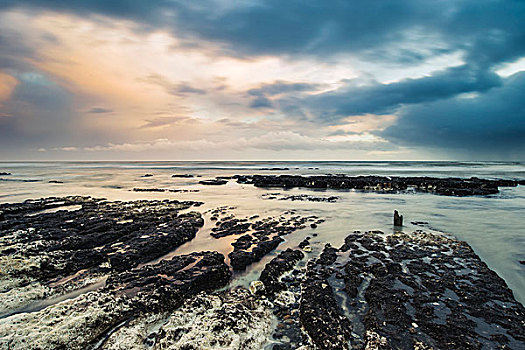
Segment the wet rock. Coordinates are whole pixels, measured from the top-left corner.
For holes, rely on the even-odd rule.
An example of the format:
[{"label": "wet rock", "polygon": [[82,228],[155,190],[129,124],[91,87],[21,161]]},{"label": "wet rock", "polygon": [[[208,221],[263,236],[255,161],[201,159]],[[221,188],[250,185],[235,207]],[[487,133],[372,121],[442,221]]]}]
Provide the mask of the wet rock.
[{"label": "wet rock", "polygon": [[233,177],[240,183],[253,184],[258,187],[270,187],[291,188],[295,187],[318,188],[347,189],[353,189],[370,191],[391,192],[405,191],[409,188],[420,192],[427,192],[441,195],[454,196],[488,195],[498,193],[498,187],[514,187],[518,185],[520,181],[510,180],[490,180],[475,178],[466,179],[462,178],[442,178],[420,177],[392,177],[370,176],[360,176],[352,177],[343,175],[313,176],[285,175],[261,175],[245,176],[237,175]]},{"label": "wet rock", "polygon": [[335,261],[334,255],[336,250],[330,246],[326,246],[320,258],[309,262],[307,266],[306,279],[301,284],[301,289],[300,320],[301,324],[315,345],[320,349],[347,349],[349,340],[351,336],[351,326],[349,321],[342,315],[332,290],[328,281],[328,278],[331,274],[327,267]]},{"label": "wet rock", "polygon": [[264,283],[262,281],[256,280],[258,281],[254,281],[250,282],[249,288],[250,292],[254,295],[256,295],[264,293],[265,287]]},{"label": "wet rock", "polygon": [[286,272],[291,270],[299,260],[304,259],[304,254],[299,250],[293,250],[288,248],[273,259],[266,265],[260,276],[260,280],[264,283],[266,293],[270,295],[277,293],[285,288],[284,283],[280,282],[279,278]]},{"label": "wet rock", "polygon": [[262,197],[264,199],[272,199],[292,201],[300,201],[321,202],[325,202],[334,203],[341,198],[334,196],[315,196],[303,194],[299,195],[291,195],[287,196],[279,193],[269,193],[267,194],[263,194]]},{"label": "wet rock", "polygon": [[8,172],[0,172],[0,176],[7,176],[12,174]]},{"label": "wet rock", "polygon": [[226,285],[231,275],[222,255],[216,252],[203,252],[174,257],[171,261],[163,261],[158,264],[145,266],[134,270],[113,274],[108,278],[106,286],[102,290],[81,295],[79,297],[56,304],[36,312],[17,314],[0,320],[0,348],[13,349],[86,349],[99,340],[104,344],[107,332],[132,319],[154,313],[170,312],[181,306],[184,300],[202,291],[209,291]]},{"label": "wet rock", "polygon": [[[27,201],[19,204],[6,204],[0,205],[4,214],[0,221],[0,292],[26,286],[27,291],[21,298],[26,303],[31,301],[30,294],[37,298],[43,294],[37,291],[44,289],[48,295],[63,294],[78,288],[83,288],[86,284],[102,275],[116,271],[124,271],[160,257],[193,238],[203,223],[201,215],[195,212],[179,214],[180,210],[187,209],[199,202],[158,201],[110,202],[84,197],[66,197]],[[0,294],[0,298],[5,297],[9,299],[7,295]],[[31,285],[35,290],[28,290]]]},{"label": "wet rock", "polygon": [[174,174],[170,177],[175,178],[192,178],[195,176],[191,174]]},{"label": "wet rock", "polygon": [[[339,263],[330,267],[345,281],[344,291],[349,297],[346,302],[351,315],[353,332],[365,340],[363,346],[388,349],[475,348],[499,348],[503,347],[518,348],[525,346],[525,308],[517,302],[503,280],[487,267],[466,243],[442,236],[417,231],[411,234],[398,233],[386,236],[371,232],[353,234],[347,237],[341,250],[344,254],[338,258]],[[357,308],[359,304],[367,307]]]},{"label": "wet rock", "polygon": [[219,185],[224,185],[228,182],[227,180],[219,179],[218,178],[216,179],[205,180],[199,181],[199,184],[206,185],[218,186]]},{"label": "wet rock", "polygon": [[51,180],[49,181],[48,182],[48,183],[61,184],[63,183],[63,181],[55,180]]},{"label": "wet rock", "polygon": [[145,177],[151,177],[154,175],[152,174],[146,174],[141,177],[147,178]]},{"label": "wet rock", "polygon": [[231,235],[237,235],[242,234],[248,231],[252,224],[245,219],[239,219],[231,217],[232,218],[227,218],[217,222],[216,227],[212,228],[211,235],[215,238],[219,238]]},{"label": "wet rock", "polygon": [[201,294],[189,301],[185,306],[174,313],[162,328],[165,335],[158,341],[158,348],[171,350],[180,349],[235,349],[258,350],[263,348],[263,344],[267,341],[271,328],[271,313],[267,303],[250,294],[246,289],[239,288],[213,295]]},{"label": "wet rock", "polygon": [[402,227],[403,225],[403,216],[399,214],[397,210],[394,210],[393,226],[394,225],[396,227]]},{"label": "wet rock", "polygon": [[228,255],[230,259],[230,263],[233,269],[237,271],[241,271],[245,270],[247,266],[255,262],[259,261],[267,254],[273,250],[276,249],[279,244],[285,240],[279,236],[277,236],[269,240],[263,241],[258,241],[251,251],[241,250],[235,250]]}]

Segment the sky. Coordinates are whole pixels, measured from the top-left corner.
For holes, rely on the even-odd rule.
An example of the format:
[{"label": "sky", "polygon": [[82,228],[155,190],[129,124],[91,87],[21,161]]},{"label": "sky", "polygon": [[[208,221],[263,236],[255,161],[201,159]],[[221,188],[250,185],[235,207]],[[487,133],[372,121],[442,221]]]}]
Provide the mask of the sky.
[{"label": "sky", "polygon": [[186,1],[172,0],[105,0],[0,0],[0,160],[525,160],[525,0],[386,0],[364,1],[336,0],[246,0],[242,1],[212,0]]}]

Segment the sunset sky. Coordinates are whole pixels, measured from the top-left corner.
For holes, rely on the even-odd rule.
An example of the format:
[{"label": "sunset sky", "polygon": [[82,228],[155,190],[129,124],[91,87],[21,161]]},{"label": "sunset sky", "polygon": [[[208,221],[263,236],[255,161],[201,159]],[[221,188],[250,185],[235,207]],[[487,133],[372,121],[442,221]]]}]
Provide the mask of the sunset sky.
[{"label": "sunset sky", "polygon": [[466,0],[322,1],[288,0],[248,1],[207,0],[197,1],[0,0],[0,158],[4,160],[214,160],[249,160],[506,159],[525,159],[525,1]]}]

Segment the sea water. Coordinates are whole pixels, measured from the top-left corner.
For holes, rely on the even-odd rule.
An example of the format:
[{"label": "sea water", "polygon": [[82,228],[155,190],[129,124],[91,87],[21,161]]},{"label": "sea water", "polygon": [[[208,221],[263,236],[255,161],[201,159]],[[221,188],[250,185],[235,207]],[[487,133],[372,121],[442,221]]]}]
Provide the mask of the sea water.
[{"label": "sea water", "polygon": [[[315,215],[327,220],[316,229],[307,228],[285,236],[286,242],[260,262],[252,265],[244,273],[235,275],[234,284],[244,285],[257,278],[265,263],[285,248],[295,246],[307,236],[317,233],[311,240],[313,250],[308,256],[316,256],[327,242],[338,247],[347,235],[355,230],[379,230],[392,233],[392,210],[397,210],[405,217],[403,231],[410,232],[422,228],[410,223],[416,221],[428,222],[425,231],[444,233],[468,242],[482,259],[505,280],[518,300],[525,305],[525,266],[518,262],[525,259],[525,186],[510,188],[500,188],[500,193],[488,196],[452,197],[421,193],[382,193],[347,190],[281,189],[256,188],[252,185],[239,184],[232,180],[221,186],[203,186],[198,181],[223,176],[261,174],[323,175],[329,174],[400,176],[467,177],[518,179],[525,179],[525,163],[521,162],[300,162],[6,162],[0,163],[0,172],[9,172],[13,174],[0,177],[0,202],[14,202],[52,196],[85,195],[112,200],[161,199],[192,200],[205,202],[203,206],[191,209],[203,212],[222,206],[233,206],[232,213],[241,218],[257,214],[262,217],[277,216],[290,209],[302,216]],[[214,224],[210,219],[210,214],[204,214],[205,224],[195,239],[176,249],[165,257],[203,250],[216,250],[226,255],[232,250],[231,242],[237,237],[213,238],[209,233]],[[269,200],[264,195],[270,193],[291,194],[306,194],[318,196],[336,196],[340,199],[336,203],[299,201]],[[134,192],[132,188],[156,188],[197,190],[200,192]],[[172,174],[193,174],[194,178],[171,178]],[[266,168],[286,168],[286,170],[260,170]],[[54,180],[63,183],[49,183]],[[142,177],[151,173],[152,177]]]}]

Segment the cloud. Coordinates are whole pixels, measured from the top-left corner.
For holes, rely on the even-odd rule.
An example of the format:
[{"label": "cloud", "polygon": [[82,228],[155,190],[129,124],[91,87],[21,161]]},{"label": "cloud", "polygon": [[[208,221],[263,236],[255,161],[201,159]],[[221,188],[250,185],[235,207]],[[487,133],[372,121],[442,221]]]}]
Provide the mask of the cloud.
[{"label": "cloud", "polygon": [[73,112],[70,93],[40,73],[28,72],[16,76],[18,83],[12,92],[9,99],[4,102],[1,111],[7,118],[0,118],[0,146],[6,149],[14,149],[24,146],[41,146],[41,142],[48,142],[58,138],[64,141],[69,141],[65,135],[71,135],[69,127]]},{"label": "cloud", "polygon": [[145,128],[153,128],[169,126],[176,124],[188,122],[193,122],[193,123],[197,122],[197,120],[193,118],[184,116],[177,116],[173,117],[160,117],[148,120],[146,122],[142,127]]},{"label": "cloud", "polygon": [[454,67],[435,73],[430,76],[417,79],[407,79],[388,84],[384,84],[373,81],[360,85],[358,79],[348,82],[345,87],[325,93],[304,97],[304,105],[316,112],[321,122],[336,123],[341,119],[350,115],[375,114],[391,114],[403,105],[423,103],[451,97],[468,92],[482,92],[501,84],[501,79],[497,74],[488,71],[475,69],[466,65]]},{"label": "cloud", "polygon": [[321,138],[313,137],[290,131],[279,131],[277,132],[270,132],[251,137],[241,137],[236,139],[220,140],[211,140],[203,139],[183,141],[174,141],[167,139],[159,139],[151,141],[119,144],[110,143],[106,145],[101,145],[89,147],[85,147],[84,150],[90,152],[141,152],[167,150],[188,151],[205,151],[211,149],[215,149],[241,151],[249,149],[280,151],[285,150],[291,151],[296,150],[313,150],[364,149],[368,150],[379,149],[384,149],[386,150],[391,148],[386,141],[377,136],[367,133],[356,134],[343,137],[335,137]]},{"label": "cloud", "polygon": [[[0,145],[15,149],[24,145],[52,150],[58,144],[70,145],[72,140],[78,141],[74,147],[96,143],[124,151],[144,147],[154,149],[174,144],[180,148],[219,147],[250,148],[254,145],[267,145],[258,149],[318,149],[345,151],[343,145],[384,145],[384,140],[416,149],[429,147],[485,154],[491,149],[503,157],[523,147],[523,105],[516,91],[522,92],[523,80],[521,76],[525,54],[525,1],[422,1],[418,0],[352,1],[249,0],[241,2],[214,0],[191,2],[179,0],[80,1],[4,0],[0,5],[0,116]],[[271,142],[263,135],[279,122],[278,132],[292,132],[272,135],[291,139]],[[190,127],[186,115],[198,115],[202,122]],[[137,139],[153,140],[163,138],[171,141],[136,143]],[[87,118],[86,111],[91,114],[107,114],[107,118]],[[119,106],[117,114],[103,106]],[[431,135],[422,136],[425,130],[434,130]]]},{"label": "cloud", "polygon": [[400,112],[398,122],[377,135],[401,145],[448,149],[450,151],[459,152],[479,158],[522,159],[525,148],[525,81],[525,72],[519,72],[505,79],[502,85],[473,96],[458,96],[447,99],[406,107]]},{"label": "cloud", "polygon": [[112,113],[113,111],[112,109],[101,107],[93,107],[86,112],[88,113],[95,114],[99,114]]},{"label": "cloud", "polygon": [[[126,1],[58,1],[28,0],[23,2],[11,0],[0,3],[3,8],[25,7],[74,13],[84,16],[99,15],[130,20],[140,25],[141,30],[168,29],[178,36],[224,43],[226,50],[237,55],[312,55],[321,58],[342,53],[351,53],[370,60],[397,61],[403,64],[417,62],[433,56],[456,50],[464,51],[469,61],[487,65],[516,59],[525,53],[524,37],[525,29],[521,24],[525,13],[525,4],[520,1],[485,1],[467,0],[458,2],[446,1],[425,2],[414,0],[351,2],[347,1],[311,1],[291,0],[284,2],[278,0],[234,2],[207,0],[198,3],[183,1],[165,1],[145,2],[140,0]],[[194,46],[199,41],[193,40]]]}]

